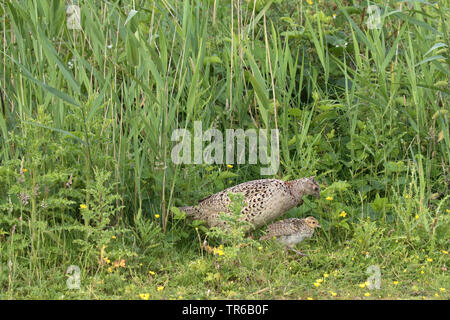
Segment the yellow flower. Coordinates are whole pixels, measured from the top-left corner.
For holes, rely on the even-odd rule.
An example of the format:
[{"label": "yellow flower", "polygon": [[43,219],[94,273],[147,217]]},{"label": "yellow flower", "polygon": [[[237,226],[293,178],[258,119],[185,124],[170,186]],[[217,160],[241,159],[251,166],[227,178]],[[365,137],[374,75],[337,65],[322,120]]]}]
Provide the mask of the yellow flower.
[{"label": "yellow flower", "polygon": [[310,5],[314,4],[313,3],[313,1],[311,0],[306,0],[306,2]]},{"label": "yellow flower", "polygon": [[233,165],[229,164],[227,164],[227,167],[231,169],[232,167],[233,169]]},{"label": "yellow flower", "polygon": [[118,238],[114,235],[110,238],[114,239]]},{"label": "yellow flower", "polygon": [[161,216],[159,214],[155,214],[155,218],[157,219]]},{"label": "yellow flower", "polygon": [[434,260],[431,258],[427,258],[426,260],[427,262],[431,262]]},{"label": "yellow flower", "polygon": [[324,278],[328,278],[329,276],[329,274],[325,273],[323,275]]},{"label": "yellow flower", "polygon": [[446,290],[447,289],[443,288],[438,289],[442,292],[446,292]]},{"label": "yellow flower", "polygon": [[110,273],[112,273],[113,269],[112,267],[108,267],[107,271]]},{"label": "yellow flower", "polygon": [[447,255],[448,253],[449,252],[445,250],[441,250],[442,253]]},{"label": "yellow flower", "polygon": [[406,199],[411,199],[411,195],[407,194],[403,197]]},{"label": "yellow flower", "polygon": [[312,284],[316,287],[319,287],[321,284],[317,282],[315,282]]},{"label": "yellow flower", "polygon": [[138,295],[141,296],[139,297],[143,300],[149,300],[150,294],[148,293],[142,293]]},{"label": "yellow flower", "polygon": [[332,15],[333,19],[336,19],[337,15],[335,13]]},{"label": "yellow flower", "polygon": [[416,214],[415,217],[416,220],[419,219],[419,215]]},{"label": "yellow flower", "polygon": [[343,211],[338,215],[341,217],[346,217],[347,213],[344,211]]},{"label": "yellow flower", "polygon": [[337,293],[332,291],[330,291],[330,294],[334,297],[338,296],[337,295]]},{"label": "yellow flower", "polygon": [[149,271],[149,274],[153,276],[157,274],[153,271]]},{"label": "yellow flower", "polygon": [[307,300],[313,300],[313,298],[311,297],[307,297]]},{"label": "yellow flower", "polygon": [[446,209],[446,213],[450,213],[450,209]]},{"label": "yellow flower", "polygon": [[164,290],[164,286],[158,286],[157,289],[157,291],[161,292],[160,291]]},{"label": "yellow flower", "polygon": [[109,259],[105,257],[104,260],[105,262],[109,264],[111,262],[110,259]]},{"label": "yellow flower", "polygon": [[399,282],[397,281],[393,281],[394,286],[395,285],[398,285]]},{"label": "yellow flower", "polygon": [[258,249],[260,251],[263,249],[262,246],[259,246]]},{"label": "yellow flower", "polygon": [[178,299],[182,300],[180,299],[184,298],[180,295],[179,294]]},{"label": "yellow flower", "polygon": [[420,273],[423,274],[424,274],[424,271],[422,269]]},{"label": "yellow flower", "polygon": [[323,281],[323,279],[317,279],[316,282],[318,283],[322,283]]},{"label": "yellow flower", "polygon": [[84,204],[80,204],[80,209],[86,209],[87,207],[88,206]]},{"label": "yellow flower", "polygon": [[360,288],[365,288],[367,284],[367,282],[364,283],[360,284],[359,285]]},{"label": "yellow flower", "polygon": [[23,168],[22,171],[24,173],[26,173],[28,170],[25,168]]},{"label": "yellow flower", "polygon": [[407,271],[406,267],[403,271],[405,274]]},{"label": "yellow flower", "polygon": [[325,198],[327,199],[326,200],[330,201],[333,200],[333,197],[329,196]]},{"label": "yellow flower", "polygon": [[435,293],[435,297],[439,297],[439,294],[437,293]]},{"label": "yellow flower", "polygon": [[224,255],[224,254],[223,250],[219,249],[218,251],[217,249],[217,254],[220,256]]},{"label": "yellow flower", "polygon": [[369,297],[371,294],[368,292],[367,291],[364,295],[365,297]]}]

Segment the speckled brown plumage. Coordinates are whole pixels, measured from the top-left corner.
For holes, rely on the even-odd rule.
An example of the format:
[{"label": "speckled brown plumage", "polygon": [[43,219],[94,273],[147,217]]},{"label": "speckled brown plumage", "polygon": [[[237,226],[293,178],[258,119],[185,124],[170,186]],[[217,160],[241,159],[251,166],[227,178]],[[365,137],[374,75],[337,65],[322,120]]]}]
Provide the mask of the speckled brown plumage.
[{"label": "speckled brown plumage", "polygon": [[312,216],[302,219],[295,218],[291,218],[278,221],[268,226],[267,230],[265,235],[260,238],[260,240],[265,240],[269,239],[274,238],[278,241],[287,246],[287,248],[297,253],[298,254],[305,255],[299,251],[293,249],[294,246],[302,241],[306,238],[312,237],[315,228],[320,227],[319,222]]},{"label": "speckled brown plumage", "polygon": [[186,212],[187,216],[192,219],[205,220],[209,227],[218,226],[226,226],[225,222],[219,220],[219,214],[222,212],[230,214],[229,206],[230,200],[228,193],[242,193],[244,197],[244,206],[241,212],[242,219],[251,223],[255,229],[278,218],[292,208],[301,204],[303,195],[314,195],[320,199],[320,187],[313,177],[309,177],[286,182],[276,179],[263,179],[246,182],[229,188],[203,199],[195,206],[181,207],[180,210]]}]

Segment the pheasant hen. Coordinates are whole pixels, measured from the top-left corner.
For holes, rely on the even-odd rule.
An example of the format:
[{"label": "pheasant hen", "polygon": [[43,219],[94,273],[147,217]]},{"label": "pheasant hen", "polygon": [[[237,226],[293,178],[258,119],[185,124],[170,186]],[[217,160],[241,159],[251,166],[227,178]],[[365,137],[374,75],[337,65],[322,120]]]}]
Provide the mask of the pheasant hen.
[{"label": "pheasant hen", "polygon": [[244,205],[241,211],[242,220],[250,222],[254,228],[260,227],[267,223],[276,219],[292,208],[303,203],[302,197],[305,195],[313,195],[320,199],[320,187],[313,177],[309,177],[286,182],[278,179],[263,179],[246,182],[229,188],[203,199],[195,206],[180,207],[179,209],[185,212],[189,219],[204,220],[209,227],[219,226],[220,227],[227,227],[227,223],[220,219],[218,215],[222,212],[227,214],[231,213],[228,207],[231,201],[228,195],[229,192],[234,193],[242,193],[244,197]]}]

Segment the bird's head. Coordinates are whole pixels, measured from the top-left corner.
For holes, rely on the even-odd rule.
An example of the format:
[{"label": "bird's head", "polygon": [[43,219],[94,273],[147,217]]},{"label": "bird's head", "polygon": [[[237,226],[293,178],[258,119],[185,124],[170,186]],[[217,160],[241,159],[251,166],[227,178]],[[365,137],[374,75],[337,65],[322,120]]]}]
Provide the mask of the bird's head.
[{"label": "bird's head", "polygon": [[310,216],[306,218],[305,217],[305,222],[309,227],[313,229],[316,228],[321,228],[321,226],[316,218],[315,218],[311,216]]},{"label": "bird's head", "polygon": [[312,195],[316,197],[318,199],[320,199],[320,187],[316,180],[314,178],[316,177],[312,176],[311,177],[305,178],[303,181],[303,187],[305,194]]}]

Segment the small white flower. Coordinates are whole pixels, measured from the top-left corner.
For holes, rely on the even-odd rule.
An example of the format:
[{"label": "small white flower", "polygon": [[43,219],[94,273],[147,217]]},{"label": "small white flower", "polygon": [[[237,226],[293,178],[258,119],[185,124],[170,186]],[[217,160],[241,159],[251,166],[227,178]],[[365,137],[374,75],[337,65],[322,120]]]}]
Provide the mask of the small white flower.
[{"label": "small white flower", "polygon": [[110,45],[107,46],[108,49],[111,49],[113,47],[111,43]]}]

